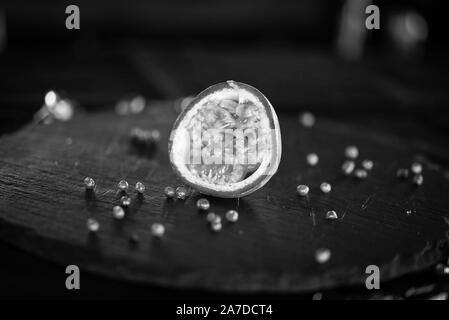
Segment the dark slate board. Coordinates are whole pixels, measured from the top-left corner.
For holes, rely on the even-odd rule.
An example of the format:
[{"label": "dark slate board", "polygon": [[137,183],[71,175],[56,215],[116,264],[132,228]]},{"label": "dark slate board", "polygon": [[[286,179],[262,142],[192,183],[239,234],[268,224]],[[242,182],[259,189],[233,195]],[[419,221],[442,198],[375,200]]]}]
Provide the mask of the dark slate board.
[{"label": "dark slate board", "polygon": [[[26,127],[15,134],[0,138],[0,237],[10,243],[38,256],[64,265],[75,264],[88,271],[117,278],[172,287],[199,288],[228,291],[254,291],[293,292],[364,283],[366,266],[372,264],[380,265],[382,281],[426,268],[447,256],[449,183],[438,165],[421,158],[425,163],[423,187],[414,187],[410,180],[400,181],[395,176],[398,167],[409,165],[418,154],[404,140],[364,131],[340,123],[322,120],[312,129],[301,128],[295,116],[280,116],[283,138],[283,154],[279,171],[264,188],[241,200],[211,198],[211,210],[220,214],[231,208],[239,210],[240,220],[235,225],[224,223],[222,231],[215,234],[208,227],[204,214],[197,211],[195,204],[199,196],[194,190],[186,201],[167,201],[163,194],[164,186],[179,184],[168,162],[167,141],[176,113],[166,106],[148,108],[144,115],[121,117],[111,113],[78,114],[70,122]],[[143,181],[148,189],[142,202],[133,195],[133,204],[125,221],[115,221],[110,213],[117,194],[116,184],[123,177],[131,183]],[[376,166],[365,181],[340,175],[344,147],[349,144],[359,145],[362,158],[372,159]],[[160,130],[163,138],[153,155],[143,155],[131,146],[128,132],[135,126]],[[322,265],[315,263],[314,252],[319,247],[331,248],[332,256],[328,263]],[[86,195],[83,184],[84,176],[94,177],[98,186],[94,198]],[[151,222],[162,222],[166,227],[166,235],[160,239],[150,237]],[[100,221],[101,229],[96,236],[89,235],[85,220],[92,216]],[[308,152],[318,152],[321,161],[316,168],[309,168],[304,161]],[[294,190],[299,182],[308,184],[312,189],[308,198],[299,198]],[[333,189],[327,196],[320,192],[319,185],[323,180],[332,183]],[[325,212],[332,209],[340,215],[339,221],[325,221]],[[138,245],[132,246],[128,238],[134,232],[141,237]]]}]

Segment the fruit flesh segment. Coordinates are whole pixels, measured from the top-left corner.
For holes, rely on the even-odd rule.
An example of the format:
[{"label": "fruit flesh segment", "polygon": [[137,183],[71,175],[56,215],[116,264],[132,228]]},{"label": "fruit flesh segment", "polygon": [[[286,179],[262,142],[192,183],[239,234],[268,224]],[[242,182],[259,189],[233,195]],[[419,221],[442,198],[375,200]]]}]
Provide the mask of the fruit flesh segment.
[{"label": "fruit flesh segment", "polygon": [[[200,145],[202,153],[218,155],[222,163],[206,163],[202,157],[200,163],[188,164],[187,167],[191,173],[205,181],[219,185],[231,184],[243,180],[258,168],[263,159],[265,150],[263,140],[261,121],[263,111],[250,101],[238,101],[238,96],[234,99],[227,98],[206,101],[191,118],[186,129],[191,133],[195,130],[200,130],[200,135],[190,134],[190,146]],[[236,141],[235,131],[244,132],[245,136],[240,146]],[[254,154],[254,158],[249,159],[248,151]],[[254,145],[257,145],[257,152],[254,152]],[[225,159],[233,159],[226,162]]]}]

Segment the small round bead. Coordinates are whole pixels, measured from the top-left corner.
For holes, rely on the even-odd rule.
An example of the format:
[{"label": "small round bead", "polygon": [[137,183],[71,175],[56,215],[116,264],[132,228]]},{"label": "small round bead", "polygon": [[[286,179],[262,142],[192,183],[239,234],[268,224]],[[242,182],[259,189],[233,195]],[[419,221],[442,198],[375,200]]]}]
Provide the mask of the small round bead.
[{"label": "small round bead", "polygon": [[306,196],[307,195],[309,191],[309,187],[306,185],[298,185],[297,187],[297,191],[298,195],[302,196]]},{"label": "small round bead", "polygon": [[167,198],[173,198],[175,195],[175,189],[173,187],[169,186],[168,186],[164,189],[164,193]]},{"label": "small round bead", "polygon": [[207,221],[213,223],[211,222],[218,221],[216,222],[221,222],[221,217],[217,215],[213,212],[209,212],[206,217]]},{"label": "small round bead", "polygon": [[131,198],[128,196],[122,196],[120,200],[121,205],[126,207],[127,205],[128,207],[131,203]]},{"label": "small round bead", "polygon": [[308,165],[313,166],[317,165],[319,161],[319,159],[318,155],[314,153],[309,153],[311,154],[308,154],[306,158],[307,160]]},{"label": "small round bead", "polygon": [[317,249],[315,253],[315,258],[318,263],[323,264],[321,263],[325,263],[330,260],[331,255],[331,251],[329,249],[325,248],[319,248],[321,249]]},{"label": "small round bead", "polygon": [[197,201],[197,208],[201,210],[208,210],[210,208],[210,204],[208,200],[204,198],[202,198]]},{"label": "small round bead", "polygon": [[372,169],[374,165],[373,161],[369,160],[363,160],[362,163],[362,167],[366,170],[372,170]]},{"label": "small round bead", "polygon": [[134,244],[138,243],[140,240],[140,238],[138,234],[134,233],[129,237],[129,241]]},{"label": "small round bead", "polygon": [[211,229],[216,232],[220,231],[222,228],[222,226],[221,221],[213,221],[211,224]]},{"label": "small round bead", "polygon": [[422,164],[421,164],[417,162],[416,162],[411,165],[411,171],[415,174],[421,174],[423,169]]},{"label": "small round bead", "polygon": [[177,187],[176,190],[176,197],[179,199],[183,200],[185,199],[187,195],[187,191],[185,187]]},{"label": "small round bead", "polygon": [[329,183],[325,182],[323,182],[322,184],[321,182],[320,188],[323,193],[329,193],[331,190],[331,185]]},{"label": "small round bead", "polygon": [[129,185],[127,181],[125,180],[121,180],[120,182],[119,180],[118,187],[121,191],[126,191],[128,189]]},{"label": "small round bead", "polygon": [[367,177],[367,175],[368,175],[366,170],[362,169],[357,169],[356,171],[355,169],[354,175],[356,178],[363,179]]},{"label": "small round bead", "polygon": [[238,220],[239,216],[238,212],[235,210],[228,210],[225,214],[226,219],[230,222],[236,222]]},{"label": "small round bead", "polygon": [[120,206],[114,206],[112,210],[112,213],[114,218],[119,220],[124,218],[125,214],[125,213],[124,209]]},{"label": "small round bead", "polygon": [[359,153],[358,148],[355,146],[347,146],[345,149],[345,156],[348,158],[352,159],[356,159],[358,157]]},{"label": "small round bead", "polygon": [[326,214],[326,219],[333,220],[334,220],[338,219],[338,215],[337,215],[336,211],[332,210],[330,212],[329,210]]},{"label": "small round bead", "polygon": [[315,117],[312,113],[308,112],[304,112],[299,116],[299,120],[302,125],[307,128],[310,128],[314,126],[315,122]]},{"label": "small round bead", "polygon": [[135,186],[135,190],[139,193],[142,194],[144,193],[146,188],[145,189],[145,185],[141,182],[137,182]]},{"label": "small round bead", "polygon": [[342,171],[344,175],[351,175],[355,168],[355,162],[351,160],[347,160],[343,162],[342,167]]},{"label": "small round bead", "polygon": [[100,225],[98,221],[92,218],[88,218],[90,219],[87,219],[87,223],[86,224],[89,231],[94,233],[98,231],[100,227]]},{"label": "small round bead", "polygon": [[403,179],[407,178],[409,175],[409,170],[405,168],[401,168],[397,170],[397,177]]},{"label": "small round bead", "polygon": [[416,175],[413,178],[413,183],[418,186],[422,185],[424,181],[423,176],[420,174]]},{"label": "small round bead", "polygon": [[165,231],[165,226],[160,223],[153,223],[151,226],[151,232],[153,236],[158,237],[162,237],[164,235]]},{"label": "small round bead", "polygon": [[91,190],[95,188],[95,183],[94,179],[90,178],[91,177],[86,177],[84,180],[84,182],[85,188]]}]

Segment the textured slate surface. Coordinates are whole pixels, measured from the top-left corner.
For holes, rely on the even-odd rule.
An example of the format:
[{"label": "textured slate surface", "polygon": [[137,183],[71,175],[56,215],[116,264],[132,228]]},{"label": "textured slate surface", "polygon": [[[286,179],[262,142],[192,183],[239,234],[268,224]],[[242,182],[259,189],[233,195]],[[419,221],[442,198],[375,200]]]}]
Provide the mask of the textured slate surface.
[{"label": "textured slate surface", "polygon": [[[0,138],[0,236],[12,244],[49,260],[64,264],[77,264],[86,270],[113,277],[174,287],[204,288],[233,291],[279,291],[286,292],[321,289],[338,285],[362,284],[365,278],[364,268],[371,263],[381,266],[382,281],[425,268],[447,256],[448,206],[449,183],[438,164],[429,162],[411,145],[395,137],[362,130],[353,126],[331,121],[321,121],[312,129],[301,128],[296,117],[281,115],[280,120],[283,137],[283,156],[278,174],[261,190],[238,201],[210,198],[213,212],[221,214],[232,207],[240,212],[240,220],[236,225],[224,224],[222,232],[215,234],[208,228],[204,214],[197,211],[195,203],[199,196],[195,192],[185,201],[166,201],[162,191],[165,186],[178,184],[168,162],[167,139],[176,114],[167,105],[148,109],[145,115],[120,117],[112,113],[79,114],[70,122],[35,127],[29,126],[14,134]],[[143,181],[148,189],[142,202],[132,193],[133,203],[125,221],[112,220],[111,208],[117,198],[116,184],[123,177],[130,182]],[[359,145],[362,159],[369,158],[375,162],[375,167],[366,180],[360,181],[340,175],[339,169],[344,158],[342,149],[349,144]],[[139,153],[129,144],[129,131],[135,126],[160,129],[162,136],[158,149],[150,156]],[[417,157],[425,162],[424,185],[416,189],[409,180],[400,181],[394,176],[398,167],[409,165]],[[314,252],[319,247],[331,248],[332,256],[328,263],[319,266],[315,261]],[[93,176],[98,185],[94,199],[85,195],[82,181],[85,176]],[[86,219],[92,215],[101,222],[101,229],[97,236],[90,236],[85,226]],[[166,235],[161,239],[151,238],[149,225],[153,222],[162,222],[166,227]],[[311,191],[309,198],[299,198],[294,191],[299,182],[310,185]],[[320,155],[320,164],[313,169],[306,166],[305,157],[309,151]],[[318,189],[322,181],[332,182],[333,191],[325,196]],[[340,217],[339,221],[328,221],[324,218],[326,210],[336,210]],[[141,240],[137,246],[130,245],[129,235],[137,232]]]}]

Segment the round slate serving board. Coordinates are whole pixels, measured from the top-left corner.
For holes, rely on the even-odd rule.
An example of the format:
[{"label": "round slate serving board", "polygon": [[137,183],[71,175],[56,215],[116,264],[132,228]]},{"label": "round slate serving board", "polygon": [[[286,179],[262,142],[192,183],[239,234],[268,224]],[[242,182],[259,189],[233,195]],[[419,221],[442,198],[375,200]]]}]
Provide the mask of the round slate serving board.
[{"label": "round slate serving board", "polygon": [[[75,264],[85,270],[117,278],[174,287],[202,288],[225,291],[254,291],[291,292],[321,289],[343,285],[362,285],[366,279],[365,268],[373,264],[380,266],[382,281],[425,268],[444,258],[448,253],[449,183],[439,166],[419,156],[424,165],[424,185],[415,188],[410,178],[402,181],[395,178],[398,167],[408,167],[418,153],[405,142],[394,137],[371,133],[332,121],[321,121],[312,129],[301,128],[296,117],[280,116],[283,141],[283,153],[279,171],[264,188],[242,199],[222,199],[207,197],[211,202],[211,210],[223,216],[226,210],[235,209],[240,213],[240,220],[234,224],[224,222],[222,231],[214,234],[207,225],[205,214],[196,210],[196,200],[201,196],[193,190],[185,201],[166,200],[162,192],[166,185],[176,186],[180,184],[173,174],[168,160],[167,143],[175,112],[163,107],[153,107],[141,115],[121,117],[111,113],[78,114],[70,122],[26,127],[14,134],[0,138],[0,237],[10,243],[41,257],[64,265]],[[111,209],[117,198],[117,181],[125,178],[132,186],[138,181],[143,181],[148,189],[141,200],[131,191],[133,202],[125,219],[119,222],[112,218]],[[349,144],[360,146],[361,159],[373,159],[375,167],[363,181],[340,174],[344,147]],[[135,127],[161,130],[161,141],[155,151],[144,152],[130,144],[129,131]],[[319,248],[330,248],[332,255],[327,263],[317,264],[314,252]],[[160,221],[167,229],[163,238],[152,238],[149,225]],[[97,235],[90,235],[85,224],[88,217],[94,217],[102,224]],[[93,177],[98,184],[94,195],[84,192],[83,179],[87,176]],[[305,160],[308,152],[316,152],[321,159],[316,167],[308,167]],[[308,198],[297,197],[296,186],[300,183],[308,184],[311,188]],[[318,187],[323,180],[332,183],[332,192],[324,195]],[[335,221],[325,220],[327,210],[335,210],[340,218]],[[137,234],[141,240],[134,245],[129,241],[131,234]]]}]

